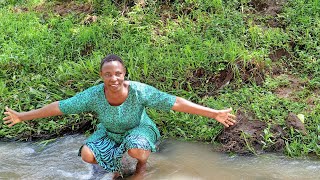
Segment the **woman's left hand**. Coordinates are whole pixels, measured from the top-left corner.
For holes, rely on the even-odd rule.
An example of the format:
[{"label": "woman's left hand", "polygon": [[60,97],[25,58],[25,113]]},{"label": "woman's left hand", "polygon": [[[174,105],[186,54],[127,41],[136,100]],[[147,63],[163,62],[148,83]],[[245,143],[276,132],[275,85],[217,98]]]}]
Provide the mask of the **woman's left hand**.
[{"label": "woman's left hand", "polygon": [[236,116],[230,113],[232,110],[230,107],[229,109],[223,110],[218,110],[216,116],[213,118],[215,119],[219,122],[223,124],[226,128],[227,127],[234,125],[236,122]]}]

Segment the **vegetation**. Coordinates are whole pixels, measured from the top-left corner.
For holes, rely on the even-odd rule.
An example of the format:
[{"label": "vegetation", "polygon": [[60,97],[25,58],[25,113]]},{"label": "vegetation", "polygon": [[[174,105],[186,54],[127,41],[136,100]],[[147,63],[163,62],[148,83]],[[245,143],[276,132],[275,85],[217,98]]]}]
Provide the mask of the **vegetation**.
[{"label": "vegetation", "polygon": [[[105,0],[53,1],[33,0],[0,0],[0,106],[1,120],[5,105],[19,111],[26,111],[37,108],[54,101],[67,98],[89,87],[101,82],[98,75],[99,62],[106,54],[113,53],[122,57],[127,64],[128,79],[147,83],[168,92],[217,109],[232,107],[236,111],[241,108],[251,112],[261,121],[279,125],[289,133],[284,152],[290,156],[320,155],[320,107],[319,103],[320,73],[320,0],[275,1],[243,0],[238,1],[214,0],[210,1],[198,0],[157,1],[141,0],[117,1]],[[81,114],[28,121],[10,128],[1,123],[0,128],[0,138],[5,139],[27,140],[43,138],[47,139],[69,133],[90,133],[97,121],[94,114]],[[173,112],[169,114],[149,109],[149,114],[156,122],[164,137],[171,137],[212,142],[224,128],[213,120],[192,115]],[[300,131],[284,126],[289,112],[305,115],[304,123],[307,133],[303,135]],[[264,132],[265,145],[272,144],[272,134],[267,127]],[[242,135],[247,140],[248,135]],[[248,148],[253,151],[249,143]]]}]

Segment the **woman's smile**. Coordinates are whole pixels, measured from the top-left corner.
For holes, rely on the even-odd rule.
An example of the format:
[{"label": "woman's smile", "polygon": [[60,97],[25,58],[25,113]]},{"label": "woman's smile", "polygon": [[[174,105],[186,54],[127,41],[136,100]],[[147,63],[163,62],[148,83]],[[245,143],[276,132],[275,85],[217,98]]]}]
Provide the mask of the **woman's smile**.
[{"label": "woman's smile", "polygon": [[112,61],[104,64],[101,69],[101,76],[103,80],[106,87],[106,91],[111,90],[111,92],[118,92],[122,89],[124,80],[125,72],[125,70],[122,64],[117,61]]}]

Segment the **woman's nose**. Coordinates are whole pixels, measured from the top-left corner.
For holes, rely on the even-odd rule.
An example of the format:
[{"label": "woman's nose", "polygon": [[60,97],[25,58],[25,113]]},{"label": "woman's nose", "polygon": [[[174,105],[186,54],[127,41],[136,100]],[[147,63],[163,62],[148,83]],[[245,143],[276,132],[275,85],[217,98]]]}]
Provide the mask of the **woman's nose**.
[{"label": "woman's nose", "polygon": [[111,80],[115,81],[117,79],[115,75],[112,75],[111,78]]}]

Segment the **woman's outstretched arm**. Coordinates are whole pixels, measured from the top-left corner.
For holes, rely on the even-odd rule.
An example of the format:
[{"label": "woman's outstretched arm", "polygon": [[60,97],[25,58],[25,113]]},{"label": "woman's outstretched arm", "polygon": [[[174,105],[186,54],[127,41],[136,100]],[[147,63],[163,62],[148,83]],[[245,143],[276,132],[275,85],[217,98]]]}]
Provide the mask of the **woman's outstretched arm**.
[{"label": "woman's outstretched arm", "polygon": [[12,127],[14,125],[23,121],[36,119],[38,118],[42,118],[54,116],[61,115],[63,114],[60,109],[59,106],[59,102],[57,101],[38,109],[25,112],[17,112],[7,107],[4,109],[7,110],[3,113],[7,116],[3,118],[4,122],[4,124],[6,124],[10,127]]},{"label": "woman's outstretched arm", "polygon": [[236,116],[230,113],[232,111],[231,107],[230,109],[222,110],[217,110],[199,105],[200,104],[196,104],[185,99],[180,97],[177,97],[176,101],[173,106],[172,109],[172,110],[182,112],[203,116],[211,118],[213,118],[224,125],[224,126],[228,127],[235,124],[236,122]]}]

